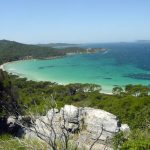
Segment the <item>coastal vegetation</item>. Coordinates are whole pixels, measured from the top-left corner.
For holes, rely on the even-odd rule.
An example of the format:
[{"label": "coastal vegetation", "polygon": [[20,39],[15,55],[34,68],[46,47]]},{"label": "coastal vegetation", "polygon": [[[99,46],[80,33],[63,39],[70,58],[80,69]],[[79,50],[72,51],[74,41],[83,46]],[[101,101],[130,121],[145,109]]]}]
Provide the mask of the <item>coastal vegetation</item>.
[{"label": "coastal vegetation", "polygon": [[[142,129],[148,126],[150,119],[149,115],[150,111],[149,109],[150,105],[150,96],[148,95],[149,89],[148,87],[140,85],[128,85],[126,86],[124,91],[118,92],[112,95],[111,95],[100,93],[101,89],[101,86],[93,84],[80,84],[80,83],[64,85],[59,85],[56,83],[46,82],[42,82],[28,81],[24,78],[21,79],[15,76],[11,76],[11,81],[14,86],[18,88],[19,98],[21,103],[28,108],[32,108],[32,111],[34,111],[34,102],[35,102],[41,111],[41,113],[45,113],[42,111],[50,96],[51,95],[53,94],[58,106],[58,108],[60,108],[66,104],[72,104],[76,106],[88,107],[92,107],[96,108],[103,109],[116,115],[120,118],[123,123],[127,123],[132,128],[138,128]],[[116,87],[112,90],[116,89]]]},{"label": "coastal vegetation", "polygon": [[111,95],[100,93],[101,89],[101,86],[93,84],[84,84],[76,83],[78,84],[60,85],[56,84],[58,83],[29,81],[25,78],[19,78],[16,76],[9,75],[5,72],[1,71],[0,74],[0,92],[1,96],[0,103],[1,107],[0,113],[1,117],[7,116],[11,114],[17,115],[16,112],[18,112],[23,115],[28,114],[29,110],[35,113],[37,109],[42,116],[45,112],[45,107],[51,107],[47,105],[50,103],[48,102],[51,95],[53,95],[56,101],[59,109],[66,104],[72,104],[76,106],[83,106],[97,108],[105,110],[116,115],[121,121],[121,123],[125,123],[129,125],[131,129],[130,137],[126,138],[123,134],[116,135],[114,143],[115,147],[122,146],[122,149],[130,149],[135,148],[140,149],[141,147],[145,149],[150,146],[150,130],[149,126],[150,122],[150,103],[149,88],[145,86],[139,85],[127,85],[124,90],[120,87],[115,87],[113,90],[113,95]]},{"label": "coastal vegetation", "polygon": [[47,57],[59,56],[63,56],[64,54],[64,52],[62,51],[57,51],[56,49],[52,48],[41,47],[33,45],[22,44],[17,42],[4,40],[1,40],[0,43],[0,62],[1,64],[9,61],[14,61],[24,59],[28,59],[37,58],[41,59]]}]

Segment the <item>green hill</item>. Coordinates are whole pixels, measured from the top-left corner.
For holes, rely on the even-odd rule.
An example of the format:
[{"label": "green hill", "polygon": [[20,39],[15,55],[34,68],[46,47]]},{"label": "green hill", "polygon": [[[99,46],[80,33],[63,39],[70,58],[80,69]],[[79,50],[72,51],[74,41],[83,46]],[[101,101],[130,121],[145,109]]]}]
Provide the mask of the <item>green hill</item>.
[{"label": "green hill", "polygon": [[64,56],[68,54],[70,55],[79,54],[90,53],[94,53],[99,52],[105,50],[101,48],[92,48],[87,50],[86,48],[74,47],[72,47],[73,45],[71,47],[59,48],[48,47],[40,45],[41,46],[36,45],[32,45],[24,44],[13,41],[4,40],[0,40],[0,64],[11,61],[21,60],[24,59],[42,59],[61,56]]},{"label": "green hill", "polygon": [[0,40],[0,62],[1,64],[8,61],[11,61],[23,59],[36,58],[42,59],[43,58],[57,56],[61,56],[65,55],[65,52],[63,51],[58,50],[54,48],[48,47],[43,47],[34,45],[30,45],[19,43],[17,42],[4,40]]}]

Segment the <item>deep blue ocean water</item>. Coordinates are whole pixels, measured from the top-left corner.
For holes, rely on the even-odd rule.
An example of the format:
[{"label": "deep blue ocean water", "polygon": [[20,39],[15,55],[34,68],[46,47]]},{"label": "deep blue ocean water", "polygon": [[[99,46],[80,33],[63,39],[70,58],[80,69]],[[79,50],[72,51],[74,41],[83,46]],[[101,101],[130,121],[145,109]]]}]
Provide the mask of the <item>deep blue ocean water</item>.
[{"label": "deep blue ocean water", "polygon": [[108,49],[110,50],[108,54],[105,55],[105,57],[113,57],[116,61],[116,65],[127,64],[133,64],[142,69],[150,71],[150,43],[107,43],[105,44],[90,44],[82,45],[82,47],[93,48],[103,47]]}]

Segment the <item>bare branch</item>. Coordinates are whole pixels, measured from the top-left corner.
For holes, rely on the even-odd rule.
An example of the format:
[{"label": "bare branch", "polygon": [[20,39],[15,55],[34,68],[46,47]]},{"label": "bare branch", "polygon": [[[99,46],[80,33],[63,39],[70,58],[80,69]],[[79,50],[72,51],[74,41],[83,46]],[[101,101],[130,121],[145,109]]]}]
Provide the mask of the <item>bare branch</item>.
[{"label": "bare branch", "polygon": [[93,146],[97,143],[100,138],[102,134],[104,129],[102,124],[102,128],[100,129],[102,129],[99,135],[91,145],[89,149],[90,150],[92,150]]}]

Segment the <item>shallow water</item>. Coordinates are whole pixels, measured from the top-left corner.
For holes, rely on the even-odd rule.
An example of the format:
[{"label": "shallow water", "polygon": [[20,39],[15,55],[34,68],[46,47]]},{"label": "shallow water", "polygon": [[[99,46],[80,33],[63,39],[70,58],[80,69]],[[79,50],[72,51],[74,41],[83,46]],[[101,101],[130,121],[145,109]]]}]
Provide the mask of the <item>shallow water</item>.
[{"label": "shallow water", "polygon": [[9,63],[4,66],[7,71],[12,73],[17,74],[23,77],[27,77],[28,79],[42,81],[52,81],[64,84],[71,83],[93,83],[101,85],[104,92],[111,92],[113,87],[118,86],[124,86],[128,84],[137,84],[150,85],[150,45],[146,44],[128,44],[122,43],[124,44],[118,43],[120,44],[99,44],[81,45],[84,47],[100,47],[107,48],[107,51],[94,54],[89,54],[70,56],[62,58],[50,60],[32,60],[20,61],[12,63]]}]

